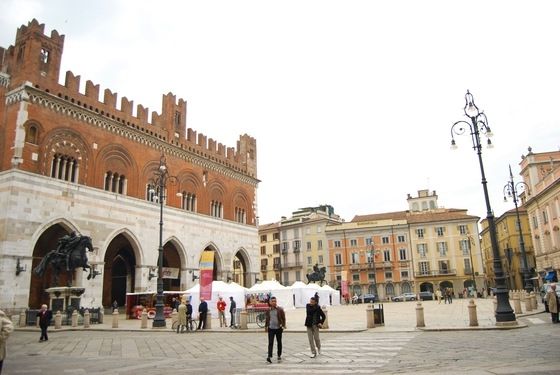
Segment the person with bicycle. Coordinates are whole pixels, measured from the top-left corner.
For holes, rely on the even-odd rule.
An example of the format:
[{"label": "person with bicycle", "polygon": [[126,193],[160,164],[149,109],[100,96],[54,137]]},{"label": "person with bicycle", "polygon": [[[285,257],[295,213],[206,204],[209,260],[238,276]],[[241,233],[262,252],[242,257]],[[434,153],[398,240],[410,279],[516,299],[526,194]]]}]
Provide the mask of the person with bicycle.
[{"label": "person with bicycle", "polygon": [[185,301],[181,301],[177,308],[178,315],[177,328],[177,333],[183,333],[185,329],[187,326],[187,307],[184,302]]},{"label": "person with bicycle", "polygon": [[276,336],[277,346],[277,355],[278,361],[281,361],[282,349],[282,333],[286,326],[286,320],[285,313],[282,307],[277,306],[277,302],[276,297],[270,297],[269,302],[270,307],[265,314],[265,329],[268,333],[268,351],[267,362],[272,363],[271,359],[274,345],[274,339]]}]

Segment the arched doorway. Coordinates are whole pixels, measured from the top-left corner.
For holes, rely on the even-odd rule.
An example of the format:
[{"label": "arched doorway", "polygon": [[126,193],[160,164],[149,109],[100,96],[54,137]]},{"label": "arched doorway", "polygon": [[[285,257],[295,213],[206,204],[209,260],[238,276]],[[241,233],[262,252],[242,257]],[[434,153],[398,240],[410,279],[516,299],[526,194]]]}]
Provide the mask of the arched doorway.
[{"label": "arched doorway", "polygon": [[246,254],[243,250],[240,250],[235,253],[233,261],[232,276],[232,280],[237,283],[244,287],[248,288],[252,286],[252,281],[250,276],[249,269],[248,258]]},{"label": "arched doorway", "polygon": [[136,257],[132,246],[129,240],[122,234],[118,234],[110,243],[108,247],[104,258],[103,289],[102,304],[107,307],[112,305],[113,301],[117,301],[118,305],[122,306],[125,304],[127,292],[134,292],[136,280]]},{"label": "arched doorway", "polygon": [[[30,309],[38,309],[43,304],[50,304],[49,296],[44,289],[55,286],[53,282],[53,276],[51,268],[49,266],[41,278],[33,272],[43,258],[48,252],[57,248],[58,241],[61,237],[70,233],[73,229],[64,227],[61,223],[53,225],[44,231],[39,238],[36,243],[33,250],[32,259],[31,279],[28,304]],[[66,286],[68,282],[67,273],[62,273],[59,277],[59,281],[58,286]]]},{"label": "arched doorway", "polygon": [[429,282],[425,282],[420,284],[420,292],[429,292],[434,293],[433,284]]},{"label": "arched doorway", "polygon": [[[212,252],[213,254],[213,261],[212,280],[221,280],[222,270],[222,262],[218,251],[212,246],[207,246],[204,250],[204,252]],[[201,259],[199,259],[199,270],[203,271],[202,270],[201,263],[202,259],[202,255],[201,254]]]},{"label": "arched doorway", "polygon": [[401,285],[402,293],[411,293],[411,287],[410,283],[406,282],[403,282]]},{"label": "arched doorway", "polygon": [[168,242],[164,245],[163,252],[163,265],[164,269],[163,282],[163,289],[166,291],[177,291],[181,290],[181,261],[178,250],[173,242]]},{"label": "arched doorway", "polygon": [[352,287],[352,296],[356,295],[360,296],[362,293],[362,289],[360,285],[358,284],[354,284]]},{"label": "arched doorway", "polygon": [[386,291],[386,295],[389,296],[394,296],[395,292],[394,289],[394,285],[392,283],[390,283],[385,286]]},{"label": "arched doorway", "polygon": [[377,296],[377,289],[376,284],[370,284],[368,288],[368,293]]},{"label": "arched doorway", "polygon": [[453,286],[452,282],[448,281],[442,281],[440,284],[440,289],[442,290],[446,290],[448,288],[452,290],[453,290]]}]

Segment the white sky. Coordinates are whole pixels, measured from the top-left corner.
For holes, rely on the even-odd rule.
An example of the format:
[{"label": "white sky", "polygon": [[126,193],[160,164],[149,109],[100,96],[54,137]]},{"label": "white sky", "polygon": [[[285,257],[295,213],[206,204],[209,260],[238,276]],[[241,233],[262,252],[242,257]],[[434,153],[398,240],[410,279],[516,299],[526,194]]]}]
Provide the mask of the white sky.
[{"label": "white sky", "polygon": [[520,157],[530,145],[535,153],[560,149],[560,21],[560,4],[556,1],[523,2],[517,1],[187,1],[154,1],[0,0],[0,47],[14,44],[16,28],[34,18],[45,25],[48,34],[53,28],[66,35],[61,78],[68,69],[82,77],[82,88],[88,79],[119,94],[144,105],[161,113],[161,95],[170,91],[188,101],[187,126],[234,148],[240,134],[247,133],[257,139],[258,167],[258,207],[261,224],[272,222],[302,207],[331,204],[344,219],[351,220],[354,215],[407,210],[406,196],[424,188],[438,191],[440,206],[469,209],[470,214],[486,217],[478,161],[469,136],[457,137],[458,151],[450,151],[450,125],[463,118],[464,94],[470,88],[478,107],[486,112],[494,134],[494,149],[483,152],[489,191],[496,217],[514,205],[503,203],[502,192],[508,178],[508,163],[518,179]]}]

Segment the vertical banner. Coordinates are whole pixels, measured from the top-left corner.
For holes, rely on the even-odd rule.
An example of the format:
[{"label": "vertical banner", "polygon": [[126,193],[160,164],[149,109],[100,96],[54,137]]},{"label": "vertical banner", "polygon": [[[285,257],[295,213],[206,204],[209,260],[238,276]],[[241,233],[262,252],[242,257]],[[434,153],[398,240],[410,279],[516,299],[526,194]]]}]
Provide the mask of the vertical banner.
[{"label": "vertical banner", "polygon": [[206,300],[211,300],[212,296],[212,283],[213,279],[214,257],[214,251],[203,251],[202,253],[200,267],[200,298],[204,298]]},{"label": "vertical banner", "polygon": [[341,274],[341,288],[342,296],[345,301],[348,301],[349,295],[347,275],[347,273],[346,271],[342,271]]}]

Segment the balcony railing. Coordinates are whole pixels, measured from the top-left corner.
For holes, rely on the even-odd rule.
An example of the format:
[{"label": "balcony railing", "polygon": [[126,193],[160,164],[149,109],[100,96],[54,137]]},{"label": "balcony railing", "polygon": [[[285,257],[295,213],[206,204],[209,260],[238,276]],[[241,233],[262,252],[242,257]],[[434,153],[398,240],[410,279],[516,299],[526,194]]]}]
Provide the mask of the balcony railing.
[{"label": "balcony railing", "polygon": [[282,265],[278,263],[274,263],[273,266],[273,270],[280,270],[281,266]]},{"label": "balcony railing", "polygon": [[288,263],[284,263],[282,266],[283,269],[292,268],[297,268],[302,267],[302,263],[300,262],[290,262]]},{"label": "balcony railing", "polygon": [[424,277],[437,276],[456,275],[456,270],[452,269],[441,269],[439,270],[418,270],[415,274],[416,277]]}]

